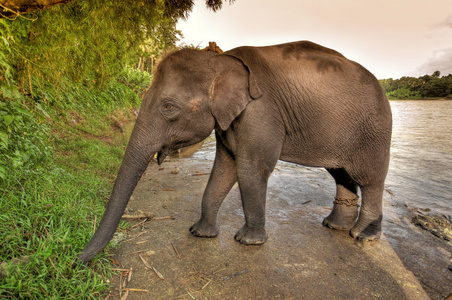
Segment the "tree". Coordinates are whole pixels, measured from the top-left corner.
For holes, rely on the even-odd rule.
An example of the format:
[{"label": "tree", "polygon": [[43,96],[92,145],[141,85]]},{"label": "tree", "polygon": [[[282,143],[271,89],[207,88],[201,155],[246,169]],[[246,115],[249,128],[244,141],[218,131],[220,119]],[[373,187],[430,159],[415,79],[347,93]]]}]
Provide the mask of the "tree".
[{"label": "tree", "polygon": [[[3,84],[16,84],[20,90],[32,93],[32,81],[37,80],[63,85],[65,80],[87,84],[96,84],[101,85],[113,79],[127,66],[133,66],[151,57],[152,64],[167,48],[174,46],[181,34],[176,28],[177,21],[182,18],[187,18],[193,7],[195,0],[151,0],[129,1],[101,0],[92,1],[88,0],[0,0],[0,8],[1,16],[12,16],[7,18],[0,18],[0,89]],[[223,0],[207,0],[206,5],[214,11],[222,8]],[[32,11],[26,15],[20,15]]]},{"label": "tree", "polygon": [[55,5],[62,4],[66,4],[71,2],[75,0],[0,0],[0,18],[15,18],[19,15],[39,10],[47,9]]},{"label": "tree", "polygon": [[435,71],[432,75],[433,78],[439,78],[440,76],[440,71]]},{"label": "tree", "polygon": [[[76,0],[0,0],[0,18],[16,18],[20,15],[32,12],[39,10],[44,10],[60,4],[67,4]],[[170,0],[166,2],[168,8],[172,11],[182,11],[185,16],[186,12],[191,11],[194,4],[194,0]],[[206,0],[206,6],[210,9],[214,11],[220,10],[222,8],[223,2],[222,0]],[[229,3],[231,3],[236,0],[229,0]],[[118,5],[119,1],[114,4]]]},{"label": "tree", "polygon": [[181,33],[176,30],[177,20],[188,16],[193,4],[191,0],[179,1],[145,0],[138,1],[84,0],[76,0],[64,5],[56,5],[48,9],[33,12],[33,18],[0,19],[0,83],[15,84],[22,90],[26,90],[31,93],[32,81],[36,79],[64,86],[66,80],[87,84],[96,84],[101,85],[113,79],[127,66],[134,66],[138,61],[138,57],[143,56],[143,51],[155,51],[151,49],[142,49],[147,40],[155,41],[154,46],[163,50],[174,45]]},{"label": "tree", "polygon": [[431,75],[425,75],[418,78],[410,77],[402,77],[396,80],[390,79],[379,80],[381,85],[390,99],[412,99],[425,98],[452,97],[452,75],[440,77],[440,71],[436,71]]}]

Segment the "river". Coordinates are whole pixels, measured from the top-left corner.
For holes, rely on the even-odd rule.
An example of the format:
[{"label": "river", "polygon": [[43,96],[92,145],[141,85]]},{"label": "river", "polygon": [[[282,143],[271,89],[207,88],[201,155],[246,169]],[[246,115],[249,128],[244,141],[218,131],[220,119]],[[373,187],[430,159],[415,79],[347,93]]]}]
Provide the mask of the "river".
[{"label": "river", "polygon": [[404,202],[410,207],[430,208],[433,212],[452,215],[452,101],[431,100],[421,101],[407,101],[390,101],[393,114],[393,134],[391,148],[391,162],[386,184],[387,188],[394,194],[394,201]]},{"label": "river", "polygon": [[[405,100],[401,101],[390,101],[393,114],[393,132],[391,148],[391,158],[390,167],[386,183],[386,189],[392,196],[392,201],[399,205],[405,205],[411,208],[431,209],[433,213],[452,215],[452,101],[430,100],[421,101],[417,100],[410,101]],[[213,160],[215,155],[215,141],[211,135],[196,152],[188,154],[200,159]],[[292,168],[291,164],[279,162],[277,169]]]}]

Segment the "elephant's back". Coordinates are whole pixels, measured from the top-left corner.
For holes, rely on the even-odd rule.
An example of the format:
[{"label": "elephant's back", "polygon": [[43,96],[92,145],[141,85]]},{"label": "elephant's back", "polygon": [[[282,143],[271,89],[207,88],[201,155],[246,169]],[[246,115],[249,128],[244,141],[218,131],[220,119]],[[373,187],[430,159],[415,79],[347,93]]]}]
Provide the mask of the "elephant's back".
[{"label": "elephant's back", "polygon": [[318,161],[337,155],[337,149],[357,148],[364,140],[373,147],[389,143],[392,120],[389,103],[377,79],[366,69],[359,64],[346,58],[337,51],[309,42],[292,43],[265,47],[243,47],[232,50],[232,55],[239,56],[253,72],[267,102],[275,106],[285,127],[287,144],[297,144],[295,140],[309,146],[294,150],[297,154],[286,152],[290,147],[285,147],[286,155],[313,159],[303,163],[313,165],[323,165]]},{"label": "elephant's back", "polygon": [[259,81],[264,85],[268,82],[272,82],[285,81],[286,85],[301,91],[308,89],[318,90],[315,92],[311,90],[307,93],[319,95],[330,92],[335,94],[343,88],[355,94],[359,94],[359,90],[366,89],[370,89],[379,94],[381,93],[381,88],[378,81],[373,74],[359,64],[348,59],[338,52],[332,49],[307,41],[295,42],[271,46],[259,47],[252,47],[246,46],[233,49],[225,53],[238,57],[247,64]]}]

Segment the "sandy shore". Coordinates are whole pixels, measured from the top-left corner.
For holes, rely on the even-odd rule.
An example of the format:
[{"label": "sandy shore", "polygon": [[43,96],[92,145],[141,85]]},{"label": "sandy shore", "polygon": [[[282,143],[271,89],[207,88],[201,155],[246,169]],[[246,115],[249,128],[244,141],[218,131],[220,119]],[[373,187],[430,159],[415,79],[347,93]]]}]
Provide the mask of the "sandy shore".
[{"label": "sandy shore", "polygon": [[127,299],[444,299],[452,293],[452,244],[412,224],[410,208],[396,204],[393,199],[400,196],[387,191],[384,196],[384,212],[383,237],[378,241],[365,243],[353,240],[346,232],[332,230],[322,226],[321,222],[331,208],[335,189],[333,181],[326,171],[279,163],[269,181],[267,208],[267,228],[269,235],[269,241],[261,246],[244,246],[233,240],[234,235],[244,222],[240,198],[237,187],[233,189],[224,202],[219,214],[220,232],[218,238],[206,239],[193,237],[187,229],[200,217],[201,197],[208,179],[212,161],[189,158],[169,160],[160,167],[152,163],[139,183],[128,206],[131,214],[141,212],[153,214],[156,219],[143,222],[143,219],[129,221],[134,227],[117,235],[122,241],[121,246],[112,250],[117,274],[113,279],[110,299],[119,299],[127,293]]}]

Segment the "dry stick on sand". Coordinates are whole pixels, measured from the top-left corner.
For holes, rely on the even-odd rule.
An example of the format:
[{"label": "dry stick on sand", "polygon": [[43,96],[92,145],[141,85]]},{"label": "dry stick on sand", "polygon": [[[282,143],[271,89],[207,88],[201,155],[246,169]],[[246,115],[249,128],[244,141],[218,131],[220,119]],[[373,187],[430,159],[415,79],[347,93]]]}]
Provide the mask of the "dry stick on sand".
[{"label": "dry stick on sand", "polygon": [[206,285],[209,285],[212,280],[211,278],[201,289],[202,290],[208,286]]},{"label": "dry stick on sand", "polygon": [[[126,300],[128,296],[129,292],[127,289],[124,294],[123,296],[122,294],[121,300]],[[120,294],[121,296],[121,293]]]},{"label": "dry stick on sand", "polygon": [[132,267],[131,267],[128,273],[127,280],[127,282],[130,282],[132,277],[133,269]]},{"label": "dry stick on sand", "polygon": [[160,220],[171,219],[175,219],[175,217],[173,216],[168,216],[166,217],[157,217],[150,219],[153,220]]},{"label": "dry stick on sand", "polygon": [[[122,295],[121,300],[123,300],[127,299],[129,292],[144,292],[148,293],[150,291],[148,290],[142,289],[128,288],[124,288],[123,291],[125,292],[123,296]],[[110,293],[105,300],[107,300],[111,295]]]},{"label": "dry stick on sand", "polygon": [[147,261],[140,253],[139,256],[143,262],[146,267],[153,270],[160,279],[164,280],[164,278],[162,274],[156,269],[151,265]]},{"label": "dry stick on sand", "polygon": [[143,218],[145,219],[140,222],[132,226],[132,228],[138,227],[142,225],[143,225],[143,229],[144,227],[144,222],[145,224],[148,220],[149,222],[149,218]]},{"label": "dry stick on sand", "polygon": [[149,290],[141,289],[129,288],[125,288],[127,289],[123,289],[126,291],[139,292],[149,292]]},{"label": "dry stick on sand", "polygon": [[153,217],[155,216],[151,213],[139,211],[138,213],[130,214],[123,214],[121,218],[124,219],[136,219],[147,218],[150,220],[159,220],[170,219],[174,219],[176,218],[172,216],[160,217]]},{"label": "dry stick on sand", "polygon": [[143,212],[141,211],[136,212],[138,213],[128,214],[130,213],[124,214],[123,214],[121,218],[124,219],[137,219],[146,218],[153,219],[154,215],[155,214]]},{"label": "dry stick on sand", "polygon": [[181,257],[176,247],[172,241],[171,240],[171,244],[175,252],[178,257],[178,258],[182,258]]}]

